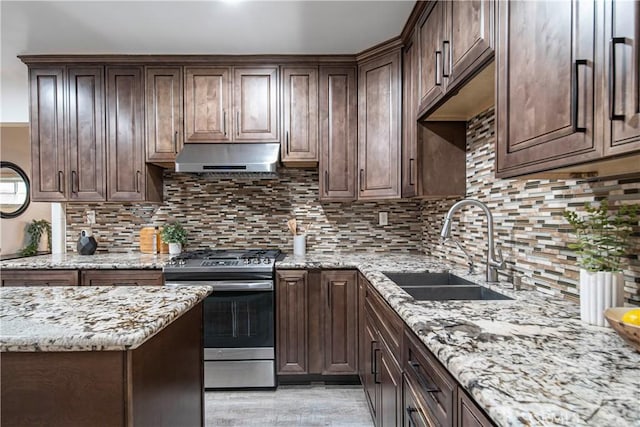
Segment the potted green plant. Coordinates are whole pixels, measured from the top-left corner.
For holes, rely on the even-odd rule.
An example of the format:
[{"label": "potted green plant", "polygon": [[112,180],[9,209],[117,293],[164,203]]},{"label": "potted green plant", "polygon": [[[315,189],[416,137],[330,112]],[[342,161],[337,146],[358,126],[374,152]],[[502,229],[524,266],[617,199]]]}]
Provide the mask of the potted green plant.
[{"label": "potted green plant", "polygon": [[37,254],[39,245],[43,234],[47,234],[47,246],[50,253],[51,251],[51,225],[47,220],[43,219],[39,220],[34,220],[27,226],[26,231],[29,236],[29,243],[19,252],[21,256],[33,256]]},{"label": "potted green plant", "polygon": [[568,245],[579,257],[578,264],[580,268],[580,290],[581,320],[594,325],[605,326],[606,324],[603,312],[606,308],[624,305],[624,279],[621,267],[622,259],[627,253],[631,242],[630,237],[638,223],[638,217],[639,205],[623,205],[615,210],[610,209],[608,201],[604,199],[596,206],[586,203],[585,208],[586,214],[581,216],[573,211],[565,211],[563,215],[573,228],[577,241]]},{"label": "potted green plant", "polygon": [[161,238],[163,242],[168,243],[169,247],[169,255],[177,255],[181,253],[182,249],[182,245],[186,243],[187,232],[179,221],[175,221],[163,227],[161,234]]}]

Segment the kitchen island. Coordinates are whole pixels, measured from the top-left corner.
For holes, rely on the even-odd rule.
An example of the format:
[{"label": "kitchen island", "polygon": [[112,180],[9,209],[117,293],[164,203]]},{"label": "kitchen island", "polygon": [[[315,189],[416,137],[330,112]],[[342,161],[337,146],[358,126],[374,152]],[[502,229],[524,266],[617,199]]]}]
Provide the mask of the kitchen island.
[{"label": "kitchen island", "polygon": [[123,287],[101,286],[97,287],[17,287],[0,289],[1,412],[2,426],[27,426],[31,425],[66,426],[108,425],[113,426],[200,426],[203,422],[202,327],[202,301],[212,290],[205,286],[164,287],[150,286]]}]

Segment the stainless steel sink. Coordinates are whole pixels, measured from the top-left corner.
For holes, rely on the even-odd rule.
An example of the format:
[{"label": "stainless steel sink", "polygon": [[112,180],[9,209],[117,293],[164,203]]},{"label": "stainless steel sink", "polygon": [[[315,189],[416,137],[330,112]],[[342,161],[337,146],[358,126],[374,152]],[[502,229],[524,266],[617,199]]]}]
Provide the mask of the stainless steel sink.
[{"label": "stainless steel sink", "polygon": [[388,278],[394,282],[417,300],[511,300],[511,298],[485,287],[472,282],[450,273],[384,273]]}]

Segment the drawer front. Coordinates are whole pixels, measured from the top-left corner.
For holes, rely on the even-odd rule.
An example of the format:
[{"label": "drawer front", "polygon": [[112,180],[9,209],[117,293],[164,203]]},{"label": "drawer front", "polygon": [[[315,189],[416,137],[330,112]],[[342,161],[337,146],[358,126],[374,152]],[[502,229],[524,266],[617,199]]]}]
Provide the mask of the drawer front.
[{"label": "drawer front", "polygon": [[430,419],[428,410],[423,405],[414,387],[404,374],[403,378],[404,424],[403,422],[404,427],[431,427],[435,424]]},{"label": "drawer front", "polygon": [[456,385],[455,381],[430,352],[424,349],[424,345],[408,330],[405,337],[407,341],[407,351],[404,369],[408,380],[413,384],[418,398],[424,402],[429,412],[430,417],[434,420],[436,425],[445,426],[453,426],[454,402]]},{"label": "drawer front", "polygon": [[1,274],[1,284],[6,287],[15,286],[74,286],[78,285],[78,270],[3,270]]},{"label": "drawer front", "polygon": [[401,353],[401,346],[403,326],[403,321],[383,299],[372,286],[368,283],[366,294],[366,309],[369,311],[379,327],[383,339],[389,347],[392,353],[398,357]]}]

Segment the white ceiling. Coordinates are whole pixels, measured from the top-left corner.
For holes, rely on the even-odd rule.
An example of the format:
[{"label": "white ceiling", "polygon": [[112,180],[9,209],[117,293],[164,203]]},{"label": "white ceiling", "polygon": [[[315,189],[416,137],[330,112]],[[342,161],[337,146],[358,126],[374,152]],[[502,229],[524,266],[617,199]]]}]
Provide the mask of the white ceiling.
[{"label": "white ceiling", "polygon": [[22,54],[80,54],[99,53],[122,54],[327,54],[356,53],[399,34],[416,1],[253,1],[237,0],[215,1],[11,1],[1,0],[0,6],[1,42],[0,93],[1,99],[0,122],[28,122],[28,92],[26,67],[15,56]]}]

